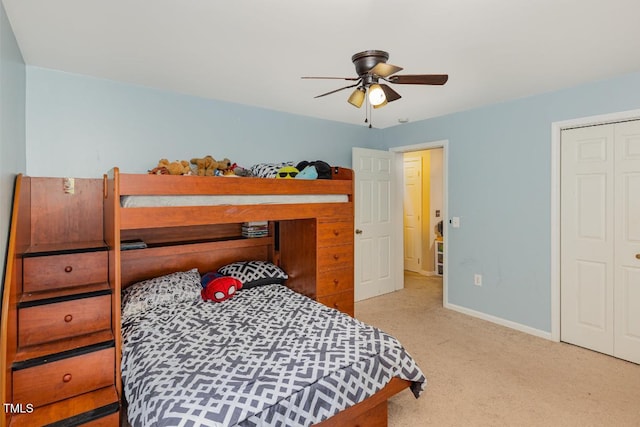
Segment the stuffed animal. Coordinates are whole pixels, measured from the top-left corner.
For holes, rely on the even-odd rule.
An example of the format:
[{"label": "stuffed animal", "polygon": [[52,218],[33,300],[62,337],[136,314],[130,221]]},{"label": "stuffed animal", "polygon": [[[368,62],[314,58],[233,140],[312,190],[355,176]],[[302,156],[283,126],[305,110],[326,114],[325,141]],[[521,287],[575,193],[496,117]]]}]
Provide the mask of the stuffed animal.
[{"label": "stuffed animal", "polygon": [[332,171],[330,165],[324,161],[320,160],[314,161],[302,161],[297,164],[296,167],[298,170],[302,171],[309,166],[313,166],[316,170],[317,174],[317,179],[332,179]]},{"label": "stuffed animal", "polygon": [[191,175],[191,169],[188,162],[186,160],[170,162],[166,159],[161,159],[158,164],[159,165],[148,173],[153,173],[166,174],[166,170],[171,175]]},{"label": "stuffed animal", "polygon": [[206,155],[205,157],[201,158],[192,158],[189,163],[196,165],[196,174],[200,176],[214,176],[218,164],[216,160],[210,155]]},{"label": "stuffed animal", "polygon": [[158,166],[160,167],[156,167],[153,169],[148,171],[149,174],[165,175],[169,175],[170,173],[167,167],[163,166]]},{"label": "stuffed animal", "polygon": [[313,165],[308,165],[299,172],[295,177],[295,179],[308,179],[312,180],[318,178],[318,173],[315,166]]},{"label": "stuffed animal", "polygon": [[222,159],[216,162],[215,170],[214,174],[217,176],[223,176],[234,175],[233,171],[231,169],[232,164],[230,160],[227,158]]},{"label": "stuffed animal", "polygon": [[247,177],[251,177],[254,176],[250,169],[247,169],[240,166],[235,163],[233,163],[230,168],[233,172],[235,176]]},{"label": "stuffed animal", "polygon": [[204,301],[208,301],[221,302],[230,298],[240,289],[242,288],[242,282],[233,277],[227,276],[223,276],[216,272],[211,272],[204,275],[201,280],[202,287],[201,296]]},{"label": "stuffed animal", "polygon": [[276,179],[294,179],[300,171],[295,167],[293,166],[284,166],[277,171],[276,175]]}]

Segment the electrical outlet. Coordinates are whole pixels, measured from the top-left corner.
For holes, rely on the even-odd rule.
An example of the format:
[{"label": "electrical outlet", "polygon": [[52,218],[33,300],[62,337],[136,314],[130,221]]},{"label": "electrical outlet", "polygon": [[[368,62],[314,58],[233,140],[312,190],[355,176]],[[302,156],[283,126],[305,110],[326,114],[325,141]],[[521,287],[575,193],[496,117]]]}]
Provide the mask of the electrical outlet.
[{"label": "electrical outlet", "polygon": [[474,285],[478,286],[482,286],[482,275],[480,274],[474,274]]}]

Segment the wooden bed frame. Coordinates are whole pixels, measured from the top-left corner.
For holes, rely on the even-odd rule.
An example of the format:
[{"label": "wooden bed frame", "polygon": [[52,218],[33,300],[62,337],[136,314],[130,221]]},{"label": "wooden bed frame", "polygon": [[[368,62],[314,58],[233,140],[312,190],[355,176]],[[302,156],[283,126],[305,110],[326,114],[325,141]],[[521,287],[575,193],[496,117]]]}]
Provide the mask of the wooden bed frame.
[{"label": "wooden bed frame", "polygon": [[[115,344],[115,386],[118,396],[123,399],[120,373],[121,351],[120,314],[120,294],[122,289],[138,281],[196,267],[202,272],[211,271],[229,262],[245,260],[267,260],[282,266],[289,275],[287,286],[298,292],[353,315],[353,255],[354,183],[352,170],[334,167],[331,180],[277,180],[273,179],[122,174],[115,167],[101,180],[91,180],[92,193],[100,187],[103,213],[100,223],[90,220],[94,225],[102,225],[105,245],[108,252],[108,285],[111,290],[112,331]],[[346,195],[346,202],[169,207],[130,208],[121,206],[121,196],[140,195],[212,195]],[[317,425],[320,426],[387,426],[387,398],[410,386],[410,382],[395,377],[387,386],[373,396]],[[242,222],[268,220],[270,233],[268,237],[242,238],[241,227]],[[21,269],[21,249],[16,249],[13,229],[10,238],[8,267],[6,284],[14,283],[15,269]],[[4,291],[2,335],[7,336],[6,312],[15,312],[16,290],[10,286]],[[121,250],[121,241],[141,239],[149,246],[145,249]],[[1,357],[3,374],[11,372],[11,357]],[[335,286],[335,294],[326,295],[321,292],[320,286]],[[11,402],[10,383],[1,388],[7,401]],[[9,343],[4,342],[2,349],[14,351]],[[8,418],[0,416],[0,425],[4,426]],[[33,212],[19,215],[41,215]],[[14,217],[18,215],[14,205]]]},{"label": "wooden bed frame", "polygon": [[[114,262],[112,268],[115,288],[125,287],[139,280],[197,266],[202,271],[210,271],[231,261],[258,259],[269,260],[283,265],[291,277],[287,284],[293,289],[314,298],[316,272],[304,267],[315,264],[317,237],[315,232],[318,222],[349,221],[353,234],[354,194],[353,170],[333,167],[331,180],[279,180],[255,178],[195,177],[120,174],[115,167],[105,178],[105,221],[112,229],[106,237]],[[120,196],[129,195],[275,195],[342,194],[347,196],[346,203],[216,206],[137,208],[123,208],[120,204]],[[370,426],[387,426],[387,399],[410,385],[408,381],[396,378],[377,394],[319,424],[324,427],[365,425]],[[273,232],[268,238],[250,239],[235,239],[238,224],[243,222],[269,220],[273,230],[273,221],[287,223],[286,233],[281,228],[277,243]],[[119,240],[138,239],[153,243],[172,240],[176,245],[158,246],[141,251],[119,251]],[[189,239],[202,240],[204,233],[206,241],[194,243],[184,241]],[[119,301],[113,306],[120,307]],[[307,234],[310,229],[313,235]]]}]

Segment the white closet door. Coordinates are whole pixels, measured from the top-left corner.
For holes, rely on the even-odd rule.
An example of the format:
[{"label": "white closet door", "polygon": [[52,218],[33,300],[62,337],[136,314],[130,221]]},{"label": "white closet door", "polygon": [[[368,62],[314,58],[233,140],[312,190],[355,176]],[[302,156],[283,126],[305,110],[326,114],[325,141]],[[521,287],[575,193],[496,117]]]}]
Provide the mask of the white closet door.
[{"label": "white closet door", "polygon": [[614,355],[620,358],[640,363],[640,120],[615,124],[616,149],[615,154],[615,189],[616,193],[615,224],[615,321]]},{"label": "white closet door", "polygon": [[561,340],[608,354],[613,354],[613,323],[614,269],[613,265],[614,231],[613,223],[614,203],[614,129],[612,125],[567,130],[562,132],[561,157]]},{"label": "white closet door", "polygon": [[635,362],[640,364],[640,121],[627,122],[567,130],[562,132],[561,158],[561,340]]}]

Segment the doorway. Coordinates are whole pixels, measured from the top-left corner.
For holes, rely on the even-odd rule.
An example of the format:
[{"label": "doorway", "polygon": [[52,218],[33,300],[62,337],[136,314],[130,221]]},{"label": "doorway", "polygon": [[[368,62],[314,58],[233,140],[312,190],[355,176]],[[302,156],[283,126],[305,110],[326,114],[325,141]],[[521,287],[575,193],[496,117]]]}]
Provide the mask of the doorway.
[{"label": "doorway", "polygon": [[444,245],[442,221],[443,205],[443,190],[442,186],[443,168],[443,149],[439,147],[426,150],[403,152],[403,176],[404,180],[403,205],[404,270],[426,275],[443,275],[444,262],[442,250]]},{"label": "doorway", "polygon": [[[432,142],[403,146],[392,147],[388,150],[393,153],[395,177],[394,182],[394,192],[399,195],[404,193],[404,158],[406,153],[425,152],[430,152],[434,158],[439,157],[437,162],[431,162],[429,171],[430,183],[429,209],[427,214],[422,217],[428,220],[428,226],[423,224],[422,228],[427,230],[423,235],[422,239],[423,245],[422,254],[427,250],[427,255],[421,255],[423,259],[429,257],[429,262],[424,262],[419,274],[433,274],[439,270],[436,260],[438,247],[440,251],[439,258],[442,262],[440,269],[443,279],[442,283],[443,289],[443,305],[448,306],[447,279],[448,267],[446,261],[449,248],[447,244],[443,242],[439,246],[435,244],[437,235],[436,226],[441,220],[443,233],[446,239],[448,202],[448,185],[447,181],[448,169],[448,140],[441,140]],[[404,238],[396,239],[394,253],[396,265],[405,266],[404,257],[405,250],[404,227],[404,203],[397,203],[394,207],[393,217],[398,219],[394,225],[394,233]],[[405,268],[399,270],[399,276],[404,276]],[[439,191],[430,191],[433,185],[439,188]],[[435,217],[437,210],[440,217]],[[423,267],[428,263],[429,267]],[[404,278],[399,278],[402,282]]]}]

